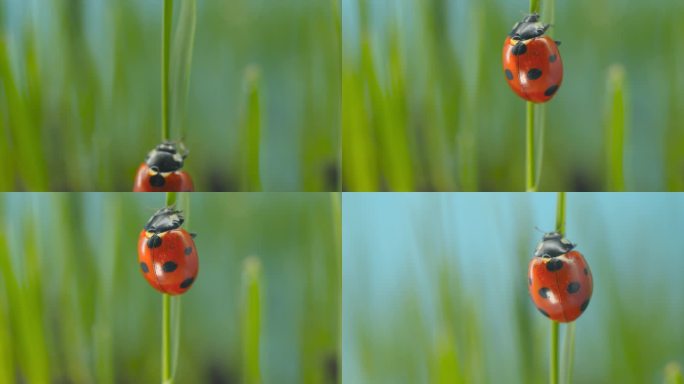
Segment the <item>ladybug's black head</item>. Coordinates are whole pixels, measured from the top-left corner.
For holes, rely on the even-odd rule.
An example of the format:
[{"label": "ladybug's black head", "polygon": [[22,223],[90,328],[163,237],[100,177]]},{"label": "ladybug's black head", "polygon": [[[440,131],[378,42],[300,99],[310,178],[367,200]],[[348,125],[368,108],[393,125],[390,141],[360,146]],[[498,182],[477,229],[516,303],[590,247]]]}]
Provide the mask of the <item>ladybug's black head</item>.
[{"label": "ladybug's black head", "polygon": [[537,257],[550,258],[563,255],[575,248],[576,244],[573,244],[557,232],[545,233],[542,240],[537,246],[534,256]]},{"label": "ladybug's black head", "polygon": [[[146,163],[149,168],[159,173],[165,173],[177,171],[183,167],[184,159],[187,155],[186,151],[182,153],[177,149],[177,143],[165,142],[156,146],[153,150],[149,152],[146,158]],[[183,150],[182,145],[181,146],[181,150]]]},{"label": "ladybug's black head", "polygon": [[146,232],[159,233],[166,232],[181,227],[184,221],[184,219],[180,211],[176,210],[172,207],[166,207],[159,210],[149,219],[144,228]]},{"label": "ladybug's black head", "polygon": [[524,17],[522,21],[515,24],[512,30],[509,35],[512,38],[518,40],[527,40],[538,37],[543,35],[549,27],[549,24],[544,24],[539,21],[539,14],[534,13]]}]

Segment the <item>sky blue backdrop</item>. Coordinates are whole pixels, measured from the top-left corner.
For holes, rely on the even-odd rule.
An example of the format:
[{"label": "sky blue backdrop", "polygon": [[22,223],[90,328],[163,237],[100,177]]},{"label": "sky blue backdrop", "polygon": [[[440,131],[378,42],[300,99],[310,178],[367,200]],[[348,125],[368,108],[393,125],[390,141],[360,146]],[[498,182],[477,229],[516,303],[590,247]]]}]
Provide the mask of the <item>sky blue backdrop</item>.
[{"label": "sky blue backdrop", "polygon": [[[526,290],[526,262],[521,266],[521,258],[528,260],[542,235],[535,227],[550,231],[555,225],[556,193],[481,193],[477,194],[403,193],[344,193],[343,201],[343,376],[347,382],[362,382],[359,330],[367,327],[399,333],[419,325],[402,323],[400,312],[415,289],[419,300],[421,314],[431,326],[427,334],[435,332],[438,297],[434,283],[437,278],[434,266],[444,254],[449,269],[458,270],[465,296],[475,300],[487,333],[485,364],[496,364],[498,377],[518,378],[515,364],[518,345],[507,323],[514,316],[513,295]],[[606,324],[610,301],[617,299],[635,311],[647,308],[658,308],[658,318],[669,319],[684,316],[684,259],[679,245],[684,224],[684,194],[634,193],[608,194],[588,193],[567,195],[567,236],[587,258],[595,277],[595,288],[592,303],[577,324],[577,365],[580,377],[601,377],[612,351]],[[684,358],[684,333],[681,327],[664,332],[669,342],[678,343],[679,359]],[[657,350],[662,330],[656,331],[646,324],[640,331],[650,334],[651,346]],[[541,316],[536,316],[542,335],[546,337],[547,324]],[[397,341],[397,348],[412,348]],[[530,312],[535,309],[529,300]]]}]

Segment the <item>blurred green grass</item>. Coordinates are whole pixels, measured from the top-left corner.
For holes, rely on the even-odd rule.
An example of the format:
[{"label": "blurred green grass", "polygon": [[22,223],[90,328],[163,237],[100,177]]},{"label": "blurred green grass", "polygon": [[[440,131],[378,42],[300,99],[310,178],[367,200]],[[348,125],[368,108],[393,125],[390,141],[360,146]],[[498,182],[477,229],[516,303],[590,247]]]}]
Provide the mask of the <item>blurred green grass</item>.
[{"label": "blurred green grass", "polygon": [[[0,190],[109,191],[131,191],[134,172],[149,151],[160,141],[160,59],[161,4],[155,1],[117,0],[65,0],[43,1],[0,0]],[[192,49],[190,83],[172,82],[172,131],[183,137],[190,152],[186,165],[199,190],[251,190],[259,186],[247,183],[242,158],[254,156],[254,148],[243,146],[243,121],[253,119],[245,105],[248,91],[243,86],[248,68],[257,68],[261,74],[259,119],[261,135],[257,137],[261,188],[266,191],[339,191],[339,33],[336,2],[296,0],[223,0],[198,2],[194,47],[186,39],[192,36],[190,24],[181,23],[173,48],[181,52]],[[174,77],[187,77],[190,61],[183,60],[171,68]]]},{"label": "blurred green grass", "polygon": [[[0,381],[33,383],[64,382],[77,383],[158,382],[160,378],[161,296],[147,284],[138,271],[136,245],[138,233],[151,214],[164,203],[164,194],[103,194],[93,193],[43,194],[9,193],[0,196]],[[289,194],[216,194],[192,193],[190,199],[191,219],[184,227],[196,233],[201,267],[196,285],[183,296],[180,348],[176,375],[178,383],[203,382],[256,382],[248,378],[260,375],[262,382],[302,383],[338,383],[340,284],[338,226],[334,221],[339,208],[337,200],[327,193]],[[243,287],[252,287],[254,264],[259,264],[259,301],[250,293],[245,307]],[[243,349],[248,346],[249,366],[245,370]]]},{"label": "blurred green grass", "polygon": [[[508,89],[501,72],[501,49],[505,35],[528,9],[528,3],[497,0],[470,1],[432,0],[420,1],[364,0],[342,0],[342,45],[343,189],[350,191],[401,190],[436,191],[524,191],[525,104]],[[556,3],[551,34],[562,42],[561,52],[565,66],[563,87],[545,109],[546,133],[539,189],[555,191],[596,191],[621,187],[614,179],[616,150],[604,133],[615,120],[606,119],[605,110],[612,108],[612,94],[605,88],[612,65],[624,67],[624,87],[630,92],[622,110],[629,134],[624,139],[624,189],[634,191],[681,190],[684,183],[684,132],[681,107],[684,94],[684,46],[681,41],[684,6],[677,0],[662,0],[635,5],[627,0],[608,0],[597,3],[586,0]]]}]

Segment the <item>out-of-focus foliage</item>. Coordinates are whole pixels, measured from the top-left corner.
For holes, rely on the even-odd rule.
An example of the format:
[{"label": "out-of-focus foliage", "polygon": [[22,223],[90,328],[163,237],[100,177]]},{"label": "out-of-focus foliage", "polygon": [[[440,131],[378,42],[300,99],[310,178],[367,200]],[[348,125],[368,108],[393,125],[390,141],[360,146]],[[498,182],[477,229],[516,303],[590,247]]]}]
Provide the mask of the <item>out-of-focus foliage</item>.
[{"label": "out-of-focus foliage", "polygon": [[[535,309],[528,295],[527,268],[535,246],[542,235],[534,226],[551,231],[555,222],[555,193],[517,194],[438,194],[434,193],[382,194],[344,193],[343,198],[343,380],[355,383],[486,383],[537,384],[548,383],[549,321]],[[646,383],[677,382],[684,359],[684,329],[679,325],[684,315],[684,281],[680,278],[684,260],[675,248],[684,224],[684,194],[646,194],[642,193],[584,194],[567,194],[567,236],[588,259],[594,278],[594,293],[588,309],[576,322],[575,355],[573,383]]]},{"label": "out-of-focus foliage", "polygon": [[[0,0],[0,190],[72,190],[131,191],[134,173],[146,155],[161,139],[161,2],[149,0]],[[196,181],[196,190],[251,190],[259,187],[247,181],[259,176],[261,189],[268,191],[338,191],[339,125],[339,5],[334,1],[280,0],[215,0],[198,2],[187,104],[172,99],[172,140],[182,138],[191,152],[185,166]],[[252,114],[249,99],[254,92],[248,77],[257,70],[260,75],[258,120]],[[185,33],[175,34],[173,46],[188,47],[178,42],[190,36],[187,25],[176,22]],[[244,167],[244,157],[257,155],[259,175],[253,175],[254,166]],[[255,143],[245,121],[257,121],[261,128]],[[174,73],[187,71],[184,58],[179,66],[171,66]],[[185,94],[185,84],[172,84],[172,89]],[[176,19],[182,8],[176,0]]]},{"label": "out-of-focus foliage", "polygon": [[[136,248],[138,235],[146,221],[165,202],[164,194],[14,194],[0,194],[0,382],[141,383],[159,382],[161,375],[161,295],[149,286],[140,273]],[[300,383],[337,383],[340,292],[339,197],[326,193],[192,194],[185,229],[198,234],[196,240],[200,261],[199,275],[191,290],[183,295],[177,383],[212,382],[244,383],[257,374],[265,382]],[[252,296],[255,267],[259,277],[258,293]],[[244,351],[249,351],[249,372],[245,372]],[[179,208],[184,206],[187,194],[179,198]]]},{"label": "out-of-focus foliage", "polygon": [[[505,37],[527,11],[529,1],[479,0],[342,0],[343,185],[349,191],[398,190],[485,190],[508,191],[524,189],[525,103],[508,88],[502,69],[501,52]],[[684,3],[678,0],[662,0],[636,3],[628,0],[582,1],[556,1],[554,21],[549,33],[562,42],[560,49],[565,68],[563,85],[546,109],[546,128],[540,184],[541,190],[594,191],[617,188],[613,179],[620,178],[614,155],[619,152],[606,139],[617,137],[604,132],[625,123],[624,152],[624,177],[626,190],[643,191],[683,190],[684,186],[684,53]],[[624,106],[616,110],[614,85],[608,84],[613,64],[624,73],[619,94]],[[543,17],[547,1],[541,2]]]}]

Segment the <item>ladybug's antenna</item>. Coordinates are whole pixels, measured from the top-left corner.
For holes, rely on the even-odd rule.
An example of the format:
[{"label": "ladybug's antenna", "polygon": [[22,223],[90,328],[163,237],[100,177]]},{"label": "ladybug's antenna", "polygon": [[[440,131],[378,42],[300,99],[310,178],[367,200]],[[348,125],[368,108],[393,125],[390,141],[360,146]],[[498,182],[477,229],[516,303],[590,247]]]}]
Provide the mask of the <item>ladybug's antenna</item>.
[{"label": "ladybug's antenna", "polygon": [[541,233],[544,234],[548,233],[548,231],[545,231],[541,229],[537,226],[534,227],[534,228],[536,231]]},{"label": "ladybug's antenna", "polygon": [[185,145],[184,144],[184,138],[181,138],[177,143],[178,149],[178,153],[181,154],[182,157],[185,158],[188,156],[189,152],[189,151]]}]

